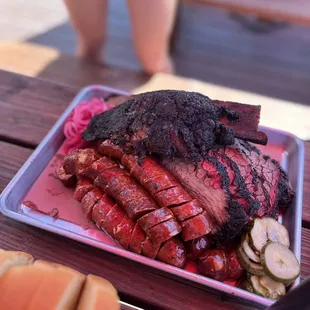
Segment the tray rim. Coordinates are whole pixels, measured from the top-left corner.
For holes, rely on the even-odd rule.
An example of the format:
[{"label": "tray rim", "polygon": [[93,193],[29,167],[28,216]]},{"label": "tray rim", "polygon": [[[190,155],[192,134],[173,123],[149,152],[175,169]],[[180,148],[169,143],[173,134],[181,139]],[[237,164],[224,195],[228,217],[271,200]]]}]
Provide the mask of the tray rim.
[{"label": "tray rim", "polygon": [[[23,174],[29,167],[48,142],[53,137],[55,130],[62,126],[64,122],[75,107],[81,102],[83,97],[90,91],[97,90],[125,96],[132,95],[128,92],[101,85],[96,84],[84,87],[79,91],[42,140],[37,147],[5,188],[0,195],[0,210],[2,214],[12,219],[71,239],[92,246],[137,262],[145,265],[171,274],[185,279],[187,281],[192,281],[207,287],[207,289],[213,289],[218,290],[218,293],[225,293],[245,300],[245,303],[249,303],[265,306],[269,306],[276,301],[259,296],[221,282],[199,275],[192,273],[182,269],[165,264],[131,252],[124,249],[118,248],[76,233],[39,220],[17,212],[9,210],[5,207],[5,203],[14,187],[18,182]],[[282,134],[292,139],[296,142],[298,150],[298,163],[304,163],[304,143],[300,138],[293,134],[282,130],[264,126],[259,126],[260,129]],[[298,165],[298,172],[296,188],[296,206],[300,205],[300,211],[302,216],[303,187],[304,169],[304,165]],[[301,256],[301,239],[302,221],[300,217],[295,216],[295,229],[294,240],[295,238],[294,252],[300,262]],[[294,287],[300,283],[300,276],[294,283]]]}]

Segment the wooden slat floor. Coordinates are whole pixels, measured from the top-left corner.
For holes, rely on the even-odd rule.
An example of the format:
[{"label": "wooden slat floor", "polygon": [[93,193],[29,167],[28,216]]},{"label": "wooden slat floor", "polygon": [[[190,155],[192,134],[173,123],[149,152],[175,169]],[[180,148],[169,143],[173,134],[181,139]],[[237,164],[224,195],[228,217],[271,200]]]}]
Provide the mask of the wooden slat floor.
[{"label": "wooden slat floor", "polygon": [[[310,27],[293,25],[287,25],[269,33],[256,33],[243,26],[230,14],[223,10],[211,8],[206,5],[188,1],[180,6],[173,44],[173,55],[176,65],[177,74],[198,79],[217,84],[293,101],[309,105],[310,67]],[[31,0],[27,2],[27,8],[22,0],[0,0],[0,40],[22,40],[49,46],[59,49],[64,54],[73,55],[76,43],[76,38],[71,26],[67,20],[65,10],[60,0],[50,1]],[[132,46],[127,8],[124,0],[112,0],[109,6],[109,36],[104,56],[105,62],[110,65],[130,69],[141,70]],[[67,75],[65,66],[62,71]]]}]

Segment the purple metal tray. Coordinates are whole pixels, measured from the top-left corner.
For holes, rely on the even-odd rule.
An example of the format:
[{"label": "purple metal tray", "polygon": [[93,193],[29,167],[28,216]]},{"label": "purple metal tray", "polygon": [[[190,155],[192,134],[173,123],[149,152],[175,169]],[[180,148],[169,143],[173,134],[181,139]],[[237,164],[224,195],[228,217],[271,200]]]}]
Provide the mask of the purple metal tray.
[{"label": "purple metal tray", "polygon": [[[111,94],[122,95],[129,95],[125,92],[98,85],[94,85],[82,89],[58,120],[43,140],[16,175],[2,193],[0,197],[0,209],[3,214],[15,220],[79,241],[158,269],[179,277],[201,284],[211,289],[217,290],[220,295],[226,294],[258,306],[270,306],[274,301],[208,278],[165,264],[108,244],[85,235],[85,231],[80,226],[58,219],[53,218],[33,210],[25,214],[20,207],[23,199],[64,141],[63,128],[65,121],[73,109],[81,102],[96,97],[105,98]],[[289,231],[291,240],[291,248],[300,262],[301,247],[302,194],[303,186],[304,146],[300,139],[291,134],[265,127],[259,128],[268,135],[268,146],[263,147],[263,151],[277,159],[288,173],[291,184],[297,195],[285,216],[279,218]],[[299,277],[291,286],[295,287],[300,283]]]}]

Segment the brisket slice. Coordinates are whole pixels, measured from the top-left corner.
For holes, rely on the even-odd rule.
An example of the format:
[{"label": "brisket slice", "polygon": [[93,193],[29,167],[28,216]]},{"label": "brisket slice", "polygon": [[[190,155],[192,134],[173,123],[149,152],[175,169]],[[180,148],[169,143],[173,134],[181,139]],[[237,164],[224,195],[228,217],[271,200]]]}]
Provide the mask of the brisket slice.
[{"label": "brisket slice", "polygon": [[[236,201],[242,206],[249,217],[251,217],[260,207],[260,203],[253,194],[247,186],[245,180],[242,176],[238,165],[229,157],[225,154],[226,148],[216,148],[216,149],[209,151],[208,154],[215,159],[225,166],[229,177],[230,181],[229,187],[231,192],[232,198]],[[238,150],[231,150],[236,152],[238,157]]]},{"label": "brisket slice", "polygon": [[218,239],[223,242],[228,241],[239,234],[247,222],[247,217],[243,208],[238,202],[231,198],[231,193],[229,188],[230,180],[225,166],[215,159],[206,154],[204,161],[199,163],[195,166],[180,160],[163,160],[162,163],[168,171],[172,173],[177,180],[181,182],[190,195],[196,199],[205,210],[209,220],[211,232],[215,234]]},{"label": "brisket slice", "polygon": [[263,179],[263,183],[265,190],[269,193],[270,197],[270,202],[269,207],[267,211],[267,215],[272,217],[276,217],[278,210],[278,206],[284,207],[288,207],[290,203],[294,196],[294,193],[289,183],[288,177],[286,173],[280,165],[276,160],[272,159],[268,156],[261,153],[259,149],[249,143],[240,140],[235,143],[239,144],[243,152],[249,159],[253,167],[257,172],[259,176]]}]

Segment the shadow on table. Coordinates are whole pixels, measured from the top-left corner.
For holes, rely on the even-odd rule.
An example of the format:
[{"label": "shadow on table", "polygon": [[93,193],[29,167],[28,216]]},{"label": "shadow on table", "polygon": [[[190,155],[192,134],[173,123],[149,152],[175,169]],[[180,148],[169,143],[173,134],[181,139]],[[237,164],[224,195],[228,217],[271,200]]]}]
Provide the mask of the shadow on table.
[{"label": "shadow on table", "polygon": [[[173,56],[176,66],[176,73],[182,76],[198,79],[207,82],[277,98],[309,105],[310,63],[309,42],[308,38],[309,28],[291,25],[270,33],[255,34],[231,17],[227,12],[189,1],[184,3],[180,7],[173,42]],[[126,6],[121,0],[112,1],[108,13],[109,28],[108,39],[105,52],[105,63],[114,67],[132,70],[141,70],[131,42],[130,24]],[[60,82],[71,83],[78,86],[87,84],[98,83],[104,84],[111,79],[114,87],[123,88],[124,80],[129,76],[116,73],[112,75],[112,70],[96,69],[94,65],[88,66],[75,59],[63,56],[50,63],[40,72],[39,76],[44,77],[51,76]],[[73,55],[77,41],[73,29],[68,21],[46,32],[30,38],[27,42],[48,46],[59,50],[62,54]],[[129,88],[136,83],[128,81]]]}]

